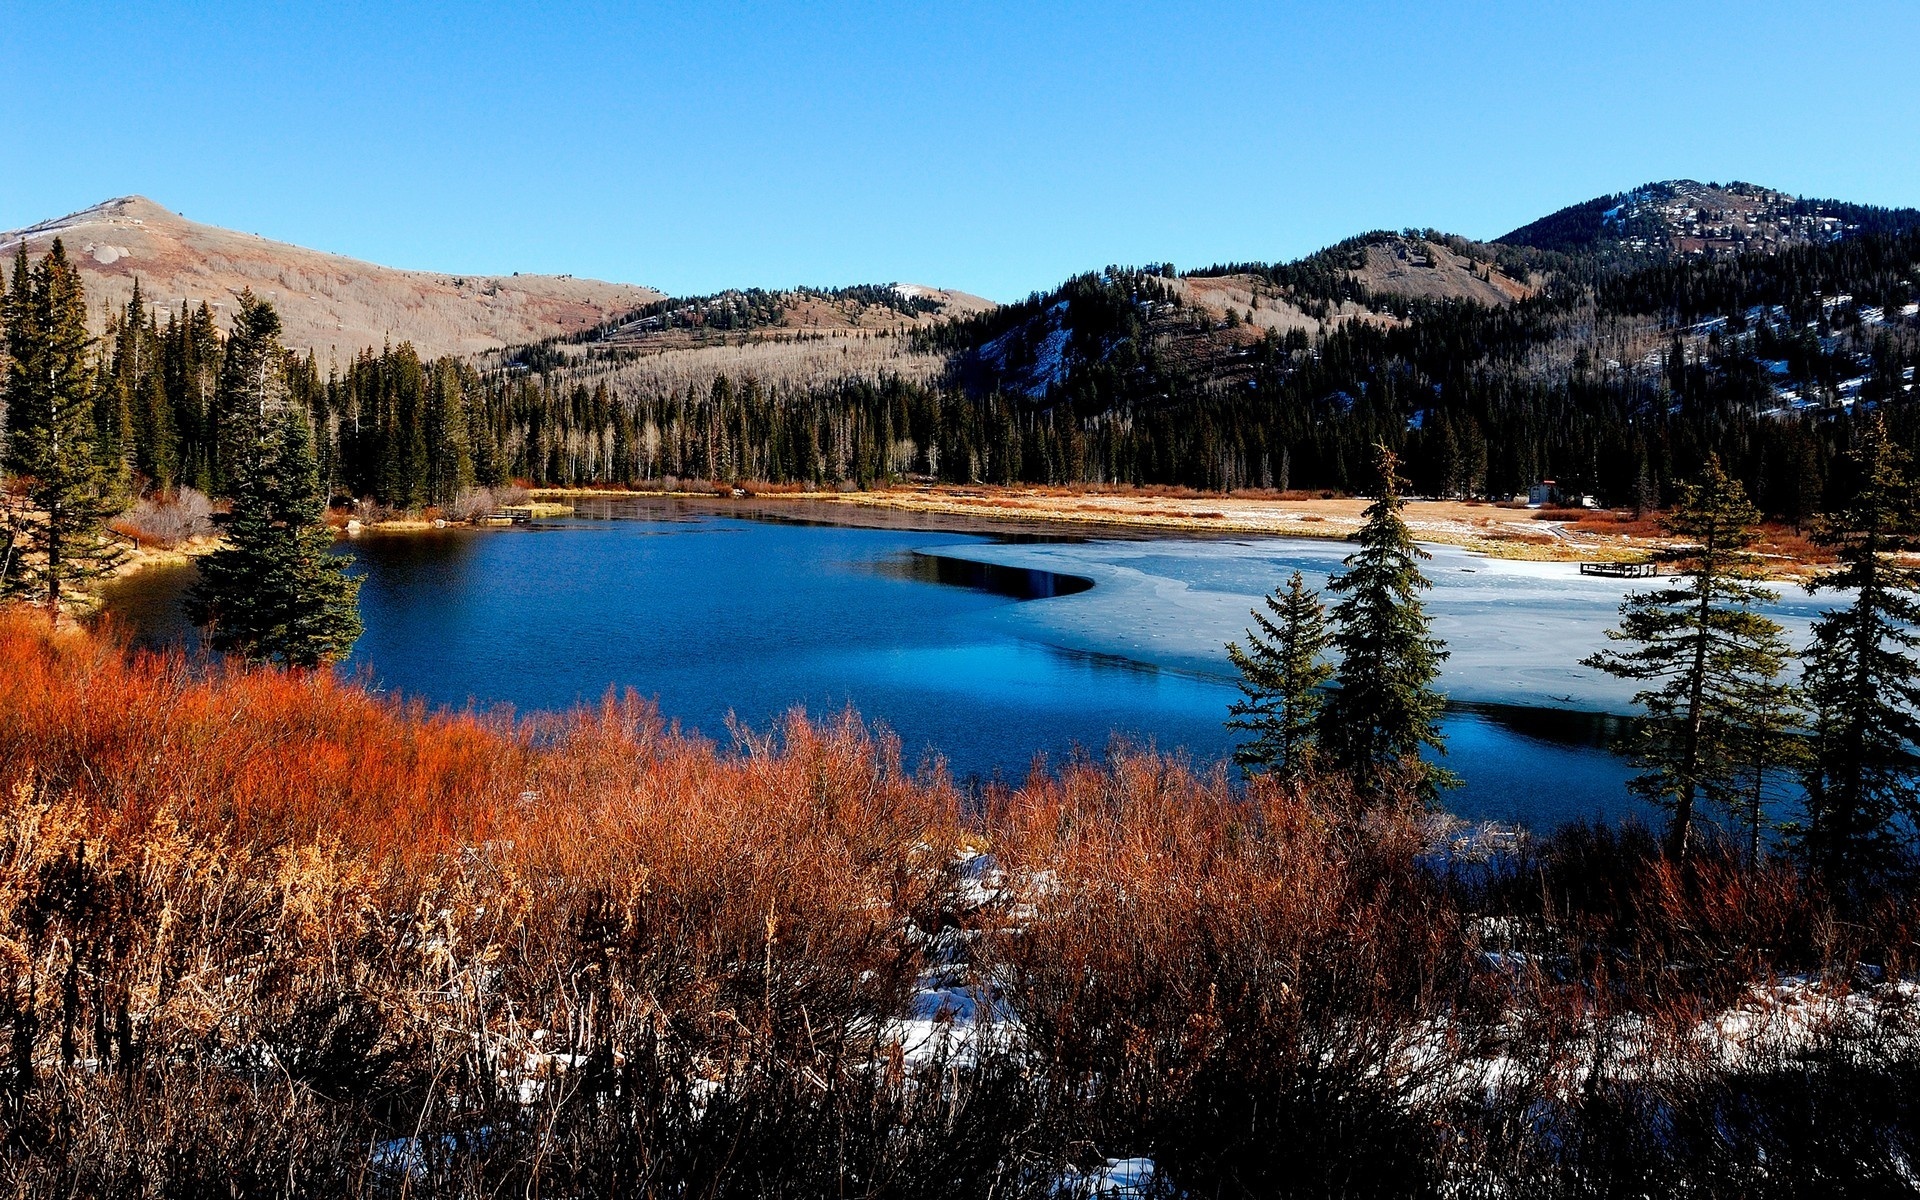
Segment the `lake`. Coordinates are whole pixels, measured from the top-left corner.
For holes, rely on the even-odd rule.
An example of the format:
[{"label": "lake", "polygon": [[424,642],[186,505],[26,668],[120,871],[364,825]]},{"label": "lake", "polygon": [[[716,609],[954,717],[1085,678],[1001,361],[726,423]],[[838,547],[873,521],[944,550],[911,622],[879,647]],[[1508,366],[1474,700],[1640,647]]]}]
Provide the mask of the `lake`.
[{"label": "lake", "polygon": [[[344,548],[357,559],[366,632],[344,668],[379,688],[439,705],[558,709],[628,688],[657,701],[665,717],[724,743],[730,716],[760,729],[797,705],[818,716],[852,708],[896,732],[909,763],[942,754],[957,777],[1020,779],[1035,761],[1103,750],[1116,735],[1216,761],[1234,744],[1222,722],[1235,692],[1223,642],[1243,635],[1249,607],[1296,568],[1318,586],[1347,550],[1341,543],[1269,538],[1055,537],[819,504],[625,499],[584,504],[576,517],[516,528],[361,536]],[[1631,770],[1607,750],[1631,689],[1576,664],[1603,640],[1628,581],[1582,578],[1571,565],[1501,562],[1433,546],[1431,612],[1452,653],[1442,681],[1455,705],[1445,722],[1450,767],[1466,780],[1446,801],[1461,816],[1548,825],[1572,818],[1616,818],[1638,809],[1623,789]],[[179,608],[193,568],[154,568],[115,585],[109,609],[145,640],[193,643]],[[1815,607],[1788,598],[1778,608],[1798,643]]]}]

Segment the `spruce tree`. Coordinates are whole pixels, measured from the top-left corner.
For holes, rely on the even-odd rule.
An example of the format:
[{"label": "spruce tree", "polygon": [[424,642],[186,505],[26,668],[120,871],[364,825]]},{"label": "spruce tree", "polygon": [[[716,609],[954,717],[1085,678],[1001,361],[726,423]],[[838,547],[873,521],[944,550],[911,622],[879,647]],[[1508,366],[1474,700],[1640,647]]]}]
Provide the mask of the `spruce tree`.
[{"label": "spruce tree", "polygon": [[96,376],[87,330],[83,284],[58,238],[37,266],[30,269],[24,243],[17,256],[12,287],[6,292],[4,318],[7,358],[4,404],[7,420],[4,466],[16,479],[20,504],[10,503],[7,557],[0,564],[0,589],[44,604],[54,623],[79,587],[110,572],[124,558],[125,548],[104,531],[104,522],[125,507],[125,497],[98,455],[95,424]]},{"label": "spruce tree", "polygon": [[1741,782],[1750,764],[1751,731],[1774,728],[1761,709],[1781,700],[1773,690],[1789,653],[1778,624],[1753,609],[1776,594],[1757,582],[1756,558],[1750,551],[1759,514],[1716,458],[1710,458],[1698,481],[1681,486],[1678,504],[1662,523],[1677,545],[1662,556],[1676,567],[1675,583],[1631,595],[1620,605],[1621,624],[1606,635],[1633,648],[1598,652],[1582,664],[1619,677],[1649,683],[1632,699],[1647,712],[1632,745],[1643,772],[1629,784],[1636,793],[1669,811],[1666,851],[1675,860],[1684,860],[1693,841],[1700,803],[1710,800],[1736,816],[1742,812]]},{"label": "spruce tree", "polygon": [[355,604],[360,581],[345,572],[350,560],[331,552],[331,536],[322,521],[322,504],[307,411],[289,395],[277,313],[248,294],[243,295],[227,347],[228,372],[223,373],[221,401],[223,448],[234,505],[225,532],[226,545],[200,561],[200,578],[190,597],[189,610],[195,622],[208,627],[214,647],[253,660],[309,669],[345,657],[362,629]]},{"label": "spruce tree", "polygon": [[1803,778],[1808,813],[1798,841],[1809,862],[1837,889],[1853,889],[1892,863],[1897,853],[1896,817],[1920,818],[1920,778],[1913,756],[1920,737],[1920,665],[1914,658],[1920,643],[1920,572],[1898,556],[1920,547],[1908,456],[1890,440],[1883,417],[1877,412],[1861,425],[1850,461],[1856,478],[1852,498],[1817,523],[1815,541],[1834,548],[1840,565],[1811,583],[1811,590],[1851,590],[1852,601],[1815,621],[1804,681],[1810,712],[1811,742]]},{"label": "spruce tree", "polygon": [[1444,754],[1444,743],[1438,727],[1446,699],[1431,687],[1447,654],[1442,641],[1432,637],[1419,593],[1430,585],[1418,564],[1430,556],[1416,545],[1400,513],[1404,504],[1396,454],[1383,445],[1375,451],[1380,490],[1355,538],[1361,548],[1343,560],[1346,570],[1328,584],[1341,598],[1332,610],[1332,644],[1337,656],[1332,689],[1319,714],[1317,743],[1334,764],[1367,785],[1384,770],[1397,768],[1414,774],[1422,796],[1431,801],[1438,788],[1458,785],[1452,773],[1418,758],[1423,746]]},{"label": "spruce tree", "polygon": [[1321,689],[1333,671],[1322,659],[1328,644],[1324,607],[1296,570],[1284,588],[1263,598],[1267,612],[1251,611],[1257,628],[1247,629],[1247,646],[1229,642],[1227,652],[1241,676],[1238,684],[1245,698],[1230,705],[1227,727],[1249,732],[1254,736],[1235,750],[1234,760],[1251,772],[1274,772],[1288,777],[1297,773],[1312,753],[1313,726],[1321,706]]}]

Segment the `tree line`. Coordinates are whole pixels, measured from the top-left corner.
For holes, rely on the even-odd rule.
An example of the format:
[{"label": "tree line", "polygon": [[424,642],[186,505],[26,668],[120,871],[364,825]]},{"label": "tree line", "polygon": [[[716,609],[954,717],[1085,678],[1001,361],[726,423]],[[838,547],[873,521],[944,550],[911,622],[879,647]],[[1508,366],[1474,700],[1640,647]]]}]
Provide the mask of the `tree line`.
[{"label": "tree line", "polygon": [[[1364,302],[1393,317],[1252,337],[1236,312],[1222,317],[1181,299],[1164,266],[1079,276],[1048,295],[912,333],[916,348],[949,356],[949,373],[937,382],[822,380],[784,389],[725,373],[694,389],[611,388],[562,356],[522,357],[474,380],[501,471],[536,484],[641,483],[671,478],[865,485],[913,477],[960,483],[1118,484],[1365,491],[1372,486],[1373,447],[1384,443],[1399,453],[1410,490],[1420,495],[1506,498],[1548,478],[1614,506],[1664,506],[1715,456],[1768,517],[1802,524],[1817,515],[1863,411],[1884,408],[1894,440],[1911,451],[1920,441],[1909,377],[1920,351],[1909,317],[1920,234],[1885,233],[1729,260],[1655,264],[1594,275],[1569,264],[1530,298],[1497,308],[1465,300],[1409,300],[1353,291],[1339,256],[1256,274],[1300,302]],[[1796,389],[1802,408],[1781,401],[1776,386]]]}]

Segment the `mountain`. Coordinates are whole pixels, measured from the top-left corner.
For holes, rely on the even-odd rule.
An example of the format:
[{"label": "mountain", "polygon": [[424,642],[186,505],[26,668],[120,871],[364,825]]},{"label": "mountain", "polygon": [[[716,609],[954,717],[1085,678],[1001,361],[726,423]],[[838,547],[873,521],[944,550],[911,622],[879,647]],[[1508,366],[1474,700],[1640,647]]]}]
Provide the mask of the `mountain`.
[{"label": "mountain", "polygon": [[288,346],[341,360],[387,341],[410,340],[423,354],[472,353],[581,332],[662,297],[658,291],[634,285],[547,275],[467,276],[390,268],[191,221],[143,197],[130,195],[24,229],[0,233],[0,255],[10,262],[22,241],[37,256],[58,236],[81,269],[98,333],[109,307],[124,307],[137,277],[149,304],[171,308],[205,301],[223,315],[244,288],[275,302],[283,321]]},{"label": "mountain", "polygon": [[1571,255],[1630,256],[1651,259],[1717,257],[1752,251],[1772,253],[1791,246],[1832,242],[1867,232],[1891,232],[1920,227],[1920,212],[1910,208],[1888,209],[1828,200],[1808,200],[1747,183],[1702,183],[1691,180],[1667,180],[1569,206],[1502,236],[1499,243]]},{"label": "mountain", "polygon": [[996,390],[1037,399],[1091,371],[1110,375],[1105,387],[1139,395],[1172,394],[1184,385],[1235,386],[1251,382],[1274,337],[1297,346],[1353,322],[1385,328],[1403,325],[1414,310],[1435,304],[1462,303],[1498,309],[1535,296],[1542,282],[1512,253],[1432,231],[1397,233],[1376,230],[1291,262],[1220,264],[1181,274],[1164,265],[1141,270],[1112,267],[1073,280],[1045,296],[979,315],[923,337],[954,353],[955,375],[974,390]]}]

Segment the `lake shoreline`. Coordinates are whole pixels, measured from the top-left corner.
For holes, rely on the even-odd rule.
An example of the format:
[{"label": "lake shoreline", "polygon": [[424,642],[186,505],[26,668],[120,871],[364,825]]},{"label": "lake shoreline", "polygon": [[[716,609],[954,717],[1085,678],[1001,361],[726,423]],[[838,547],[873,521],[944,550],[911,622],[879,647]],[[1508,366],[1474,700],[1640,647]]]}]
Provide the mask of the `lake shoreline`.
[{"label": "lake shoreline", "polygon": [[[915,485],[856,491],[820,490],[656,490],[597,488],[530,488],[533,497],[602,500],[669,498],[708,502],[805,503],[856,511],[887,511],[939,518],[963,518],[1015,529],[1054,526],[1077,530],[1127,530],[1139,534],[1259,535],[1345,541],[1361,526],[1369,499],[1356,497],[1293,499],[1206,494],[1169,496],[1137,491],[970,485]],[[1571,529],[1568,522],[1539,519],[1533,512],[1464,501],[1408,500],[1404,516],[1418,541],[1457,546],[1496,558],[1567,563],[1645,560],[1665,544],[1665,540]]]}]

